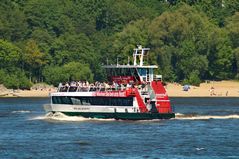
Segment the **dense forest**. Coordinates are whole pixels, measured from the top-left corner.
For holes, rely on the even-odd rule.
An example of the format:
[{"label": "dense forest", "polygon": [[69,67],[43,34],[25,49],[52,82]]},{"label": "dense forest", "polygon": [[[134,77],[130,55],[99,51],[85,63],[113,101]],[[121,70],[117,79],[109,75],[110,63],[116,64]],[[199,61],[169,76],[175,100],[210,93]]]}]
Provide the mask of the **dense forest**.
[{"label": "dense forest", "polygon": [[32,84],[40,82],[56,85],[61,81],[76,80],[100,81],[104,79],[104,72],[101,67],[106,61],[110,64],[115,64],[118,56],[120,64],[127,64],[128,56],[132,56],[132,49],[139,44],[143,46],[151,48],[149,59],[149,63],[159,65],[158,73],[163,75],[165,81],[197,84],[204,80],[239,79],[239,0],[10,0],[1,0],[0,7],[0,84],[4,84],[7,88],[17,88],[26,89],[30,88]]}]

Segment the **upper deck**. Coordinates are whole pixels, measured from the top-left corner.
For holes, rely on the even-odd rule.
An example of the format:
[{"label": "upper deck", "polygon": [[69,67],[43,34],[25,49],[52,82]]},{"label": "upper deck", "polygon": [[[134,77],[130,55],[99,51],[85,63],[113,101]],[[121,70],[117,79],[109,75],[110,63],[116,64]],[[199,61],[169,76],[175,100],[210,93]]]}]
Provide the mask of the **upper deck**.
[{"label": "upper deck", "polygon": [[154,70],[158,68],[158,66],[154,65],[145,65],[144,58],[144,57],[148,57],[150,48],[142,48],[142,46],[138,46],[138,48],[134,49],[133,56],[133,65],[131,65],[130,66],[129,61],[127,65],[119,65],[118,63],[115,65],[107,65],[103,66],[106,70],[108,81],[112,82],[121,83],[135,83],[136,85],[139,84],[150,82],[158,78],[158,80],[161,80],[162,76],[156,75],[154,75]]},{"label": "upper deck", "polygon": [[96,86],[94,85],[86,86],[82,86],[76,85],[78,86],[74,86],[68,85],[70,86],[63,85],[59,86],[57,91],[56,93],[52,93],[51,96],[94,96],[113,97],[131,97],[135,95],[136,90],[137,90],[141,93],[146,95],[146,94],[148,88],[140,86],[134,87],[133,85],[129,85],[125,86],[123,84],[121,85],[100,85]]}]

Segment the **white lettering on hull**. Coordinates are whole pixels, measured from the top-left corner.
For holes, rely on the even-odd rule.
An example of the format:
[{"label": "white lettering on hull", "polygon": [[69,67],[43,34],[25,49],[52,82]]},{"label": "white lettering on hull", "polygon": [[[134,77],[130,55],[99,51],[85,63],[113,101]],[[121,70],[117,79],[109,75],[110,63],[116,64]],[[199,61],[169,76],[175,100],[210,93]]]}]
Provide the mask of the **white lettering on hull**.
[{"label": "white lettering on hull", "polygon": [[137,108],[130,106],[86,106],[70,105],[56,104],[52,104],[48,106],[46,110],[45,108],[46,111],[63,112],[92,112],[109,113],[127,113],[127,112],[132,113],[136,112]]}]

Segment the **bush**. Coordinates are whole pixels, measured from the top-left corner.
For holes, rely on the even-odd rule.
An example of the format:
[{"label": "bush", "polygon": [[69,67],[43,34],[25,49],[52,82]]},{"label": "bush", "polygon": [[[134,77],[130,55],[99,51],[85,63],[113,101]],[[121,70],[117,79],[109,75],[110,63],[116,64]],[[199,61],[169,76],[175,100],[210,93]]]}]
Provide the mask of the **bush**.
[{"label": "bush", "polygon": [[33,85],[32,84],[27,78],[24,72],[23,72],[19,69],[15,68],[12,72],[8,70],[0,70],[0,83],[1,83],[9,89],[31,89],[29,88]]},{"label": "bush", "polygon": [[196,71],[191,72],[188,77],[188,78],[183,81],[183,85],[188,84],[198,86],[200,85],[201,81],[199,77],[199,71],[196,70]]},{"label": "bush", "polygon": [[71,62],[69,63],[68,63],[63,66],[48,66],[44,68],[43,73],[44,78],[45,76],[45,81],[49,84],[53,84],[54,86],[58,86],[59,83],[62,82],[70,81],[75,80],[75,81],[82,80],[86,80],[90,82],[94,81],[93,80],[93,75],[88,65],[82,64],[78,62]]},{"label": "bush", "polygon": [[43,75],[45,79],[46,83],[51,84],[55,85],[53,86],[59,86],[57,85],[61,82],[68,81],[69,79],[69,75],[65,72],[63,67],[55,66],[47,66],[49,67],[45,67],[43,71]]}]

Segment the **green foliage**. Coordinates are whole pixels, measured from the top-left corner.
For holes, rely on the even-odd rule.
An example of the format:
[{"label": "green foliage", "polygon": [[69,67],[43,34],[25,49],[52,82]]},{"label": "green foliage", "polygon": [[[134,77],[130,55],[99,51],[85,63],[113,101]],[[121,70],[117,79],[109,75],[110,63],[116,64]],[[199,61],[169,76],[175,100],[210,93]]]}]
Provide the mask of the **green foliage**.
[{"label": "green foliage", "polygon": [[43,76],[45,77],[45,81],[50,84],[53,84],[54,86],[58,86],[59,83],[64,81],[68,81],[69,79],[69,78],[65,71],[62,67],[56,66],[48,66],[44,68],[43,71]]},{"label": "green foliage", "polygon": [[82,80],[92,82],[93,78],[93,75],[88,65],[83,64],[78,62],[71,62],[67,64],[66,64],[63,66],[65,71],[69,78],[69,81],[75,80],[73,81]]},{"label": "green foliage", "polygon": [[210,45],[208,58],[210,62],[209,65],[210,75],[216,79],[228,79],[232,77],[234,55],[231,47],[231,43],[226,32],[220,29],[218,29],[216,30],[210,34],[209,39],[210,37],[210,41],[209,45]]},{"label": "green foliage", "polygon": [[239,12],[236,12],[235,15],[234,15],[231,17],[227,19],[226,27],[225,28],[228,33],[229,33],[229,37],[232,43],[232,48],[236,48],[239,47],[239,39],[238,41],[239,37]]},{"label": "green foliage", "polygon": [[7,72],[3,70],[0,70],[0,83],[7,87],[7,88],[12,89],[31,89],[29,88],[33,85],[32,84],[27,78],[25,74],[20,69],[14,68],[16,69]]},{"label": "green foliage", "polygon": [[156,18],[152,22],[149,28],[151,43],[153,51],[153,60],[155,60],[160,64],[160,68],[164,75],[167,80],[172,79],[171,75],[167,75],[169,71],[174,77],[175,74],[178,80],[182,80],[187,78],[192,71],[196,71],[200,72],[199,77],[203,78],[208,68],[207,51],[208,46],[207,43],[208,39],[207,35],[208,35],[211,29],[210,23],[206,17],[202,14],[198,14],[196,10],[186,5],[185,5],[173,12],[167,12]]},{"label": "green foliage", "polygon": [[4,40],[1,40],[0,38],[0,68],[7,68],[11,67],[18,66],[19,63],[21,59],[21,50],[17,47],[11,43]]},{"label": "green foliage", "polygon": [[93,55],[93,51],[94,52],[92,44],[88,37],[84,34],[72,35],[66,34],[56,39],[56,41],[51,45],[53,45],[51,51],[52,56],[54,56],[55,63],[58,64],[62,65],[69,62],[74,61],[81,61],[86,63],[90,63],[96,59],[93,58],[97,56],[98,55]]},{"label": "green foliage", "polygon": [[[104,80],[104,72],[101,67],[102,64],[116,64],[117,56],[119,60],[119,64],[124,64],[128,63],[128,57],[132,55],[132,49],[139,45],[151,48],[146,64],[151,64],[160,65],[157,74],[162,74],[165,81],[182,81],[189,84],[198,84],[201,80],[210,79],[230,79],[239,78],[239,0],[233,0],[222,1],[214,0],[170,0],[166,1],[158,0],[80,0],[76,1],[68,0],[60,0],[56,1],[48,0],[17,0],[9,1],[5,0],[0,3],[0,82],[11,88],[29,88],[31,83],[28,81],[39,82],[45,82],[56,85],[60,82],[71,80]],[[132,58],[130,62],[132,65]]]},{"label": "green foliage", "polygon": [[126,26],[125,27],[123,31],[115,35],[115,39],[112,46],[114,54],[116,53],[120,58],[120,64],[127,64],[128,60],[128,57],[132,57],[132,50],[138,45],[147,46],[148,42],[148,26],[150,22],[148,19],[144,19],[136,21],[130,23]]},{"label": "green foliage", "polygon": [[36,69],[40,67],[46,63],[46,61],[44,59],[44,55],[40,50],[38,47],[37,43],[33,40],[29,40],[26,45],[25,50],[23,56],[23,58],[26,64],[29,65],[30,68]]},{"label": "green foliage", "polygon": [[200,85],[201,81],[199,77],[199,73],[196,69],[196,71],[190,72],[187,78],[183,80],[182,84],[188,84],[198,86]]},{"label": "green foliage", "polygon": [[135,21],[139,19],[139,18],[142,19],[150,17],[154,16],[153,15],[150,10],[146,10],[142,8],[137,8],[134,4],[124,0],[119,1],[105,0],[105,4],[102,8],[102,10],[97,17],[96,24],[97,31],[98,30],[103,30],[109,33],[121,31],[124,27],[126,25],[132,21]]},{"label": "green foliage", "polygon": [[72,81],[72,80],[76,81],[83,80],[91,82],[93,81],[93,75],[88,65],[83,64],[78,62],[72,62],[68,63],[63,66],[49,66],[45,68],[44,67],[43,74],[47,83],[52,84],[55,86],[56,86],[61,82]]},{"label": "green foliage", "polygon": [[1,2],[0,7],[0,39],[6,39],[4,40],[14,41],[23,40],[27,33],[27,23],[26,18],[24,14],[18,7],[14,7],[14,3],[13,5],[10,1],[6,1],[5,3]]}]

